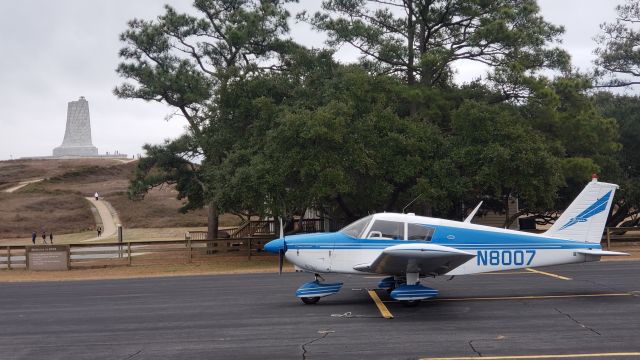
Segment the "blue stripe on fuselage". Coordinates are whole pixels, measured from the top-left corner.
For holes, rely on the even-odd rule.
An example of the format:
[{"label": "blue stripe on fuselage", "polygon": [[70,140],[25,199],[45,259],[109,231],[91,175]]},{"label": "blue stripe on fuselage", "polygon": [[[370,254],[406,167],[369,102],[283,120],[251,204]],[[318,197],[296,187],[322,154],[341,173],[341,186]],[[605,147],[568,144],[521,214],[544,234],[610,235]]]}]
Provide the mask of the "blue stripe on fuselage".
[{"label": "blue stripe on fuselage", "polygon": [[585,248],[600,249],[600,244],[579,242],[532,235],[524,233],[507,233],[455,227],[429,225],[436,229],[431,242],[383,239],[364,239],[354,238],[340,232],[328,233],[321,233],[286,236],[287,249],[322,249],[333,250],[384,249],[390,246],[404,244],[422,244],[429,243],[452,247],[463,250],[487,249],[491,250],[498,249],[581,249]]}]

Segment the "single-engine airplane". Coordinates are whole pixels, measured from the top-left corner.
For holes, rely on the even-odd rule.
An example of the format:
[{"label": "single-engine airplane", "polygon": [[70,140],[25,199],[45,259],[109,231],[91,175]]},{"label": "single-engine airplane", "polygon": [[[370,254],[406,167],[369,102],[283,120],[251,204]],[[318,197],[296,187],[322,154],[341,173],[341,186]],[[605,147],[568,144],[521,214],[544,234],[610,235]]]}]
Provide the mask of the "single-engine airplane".
[{"label": "single-engine airplane", "polygon": [[617,185],[597,181],[595,176],[547,232],[535,234],[474,224],[470,223],[480,205],[462,222],[398,213],[379,213],[362,218],[336,232],[283,236],[266,244],[265,250],[280,255],[280,273],[284,258],[303,271],[314,273],[316,280],[303,284],[295,293],[305,304],[316,304],[320,298],[337,293],[342,288],[342,283],[325,283],[321,275],[327,273],[358,274],[381,274],[389,276],[379,282],[378,287],[389,290],[391,298],[401,301],[406,305],[416,305],[420,300],[436,297],[439,291],[422,285],[419,280],[426,277],[461,275],[592,261],[598,261],[603,256],[619,256],[627,253],[602,250],[600,242]]}]

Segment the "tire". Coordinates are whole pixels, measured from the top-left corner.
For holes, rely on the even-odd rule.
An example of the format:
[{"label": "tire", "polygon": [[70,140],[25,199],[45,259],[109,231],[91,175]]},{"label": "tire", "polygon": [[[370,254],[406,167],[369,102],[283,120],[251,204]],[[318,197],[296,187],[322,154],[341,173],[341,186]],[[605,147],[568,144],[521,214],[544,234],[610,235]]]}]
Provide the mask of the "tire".
[{"label": "tire", "polygon": [[304,304],[308,305],[317,304],[320,299],[320,297],[302,297],[300,298]]},{"label": "tire", "polygon": [[406,307],[415,307],[419,305],[420,304],[420,300],[403,300],[405,301],[400,301],[401,304]]}]

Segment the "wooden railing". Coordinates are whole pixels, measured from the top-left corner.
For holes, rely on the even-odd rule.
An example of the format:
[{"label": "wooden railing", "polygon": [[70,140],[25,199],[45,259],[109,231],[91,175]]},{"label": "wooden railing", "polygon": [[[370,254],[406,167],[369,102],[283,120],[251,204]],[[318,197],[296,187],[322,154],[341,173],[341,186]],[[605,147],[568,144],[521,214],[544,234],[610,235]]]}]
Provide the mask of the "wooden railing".
[{"label": "wooden railing", "polygon": [[0,249],[0,269],[26,268],[26,246],[2,246]]},{"label": "wooden railing", "polygon": [[603,236],[603,242],[606,242],[607,248],[609,250],[611,246],[611,242],[633,242],[640,241],[640,227],[607,227]]},{"label": "wooden railing", "polygon": [[323,232],[328,231],[325,219],[303,219],[300,225],[300,232],[305,233]]},{"label": "wooden railing", "polygon": [[189,231],[185,233],[185,240],[207,240],[208,231]]},{"label": "wooden railing", "polygon": [[[229,232],[229,238],[252,238],[256,237],[265,238],[274,238],[278,236],[279,232],[279,222],[272,220],[254,220],[246,222],[233,231]],[[294,228],[296,233],[304,233],[323,232],[328,230],[324,219],[303,219],[302,221],[298,220],[294,220]],[[185,239],[200,240],[206,240],[208,232],[206,231],[190,231],[185,234]]]},{"label": "wooden railing", "polygon": [[[185,263],[208,261],[215,259],[215,255],[231,255],[246,256],[250,259],[254,256],[266,254],[262,248],[271,238],[263,238],[254,237],[250,238],[218,239],[213,241],[201,240],[137,241],[118,243],[92,243],[70,244],[70,268],[115,266],[120,265],[155,264],[165,264],[174,262]],[[0,269],[17,269],[26,267],[26,250],[30,245],[22,246],[6,246],[0,247]]]},{"label": "wooden railing", "polygon": [[230,235],[231,238],[257,237],[275,237],[278,231],[277,224],[274,220],[253,220],[247,222]]}]

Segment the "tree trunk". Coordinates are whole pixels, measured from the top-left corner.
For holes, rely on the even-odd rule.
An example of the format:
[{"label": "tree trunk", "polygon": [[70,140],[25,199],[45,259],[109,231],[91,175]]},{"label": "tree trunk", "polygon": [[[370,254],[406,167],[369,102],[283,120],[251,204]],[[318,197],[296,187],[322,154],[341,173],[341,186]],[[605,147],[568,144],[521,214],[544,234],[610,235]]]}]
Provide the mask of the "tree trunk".
[{"label": "tree trunk", "polygon": [[[414,17],[413,0],[405,0],[405,5],[407,8],[408,13],[407,20],[407,43],[408,56],[407,79],[409,85],[413,85],[415,82],[415,74],[414,70],[415,56],[414,46],[415,40],[415,28]],[[417,104],[415,100],[411,98],[409,106],[410,115],[413,116],[417,113]]]},{"label": "tree trunk", "polygon": [[335,199],[338,205],[343,212],[347,217],[348,222],[351,222],[357,220],[357,219],[354,213],[352,212],[343,199],[340,194],[339,194],[335,196]]},{"label": "tree trunk", "polygon": [[408,57],[407,78],[409,86],[415,83],[414,65],[415,59],[414,45],[415,39],[415,30],[414,17],[413,0],[405,0],[405,5],[407,8],[407,43]]},{"label": "tree trunk", "polygon": [[424,216],[431,217],[433,216],[433,206],[432,206],[430,201],[425,201],[424,204]]},{"label": "tree trunk", "polygon": [[217,206],[214,201],[211,201],[208,206],[208,227],[207,240],[213,240],[218,238],[218,229],[219,225],[218,212]]},{"label": "tree trunk", "polygon": [[503,226],[505,229],[509,229],[514,222],[515,221],[521,216],[528,213],[529,212],[525,210],[521,210],[510,216],[508,216],[503,224]]}]

